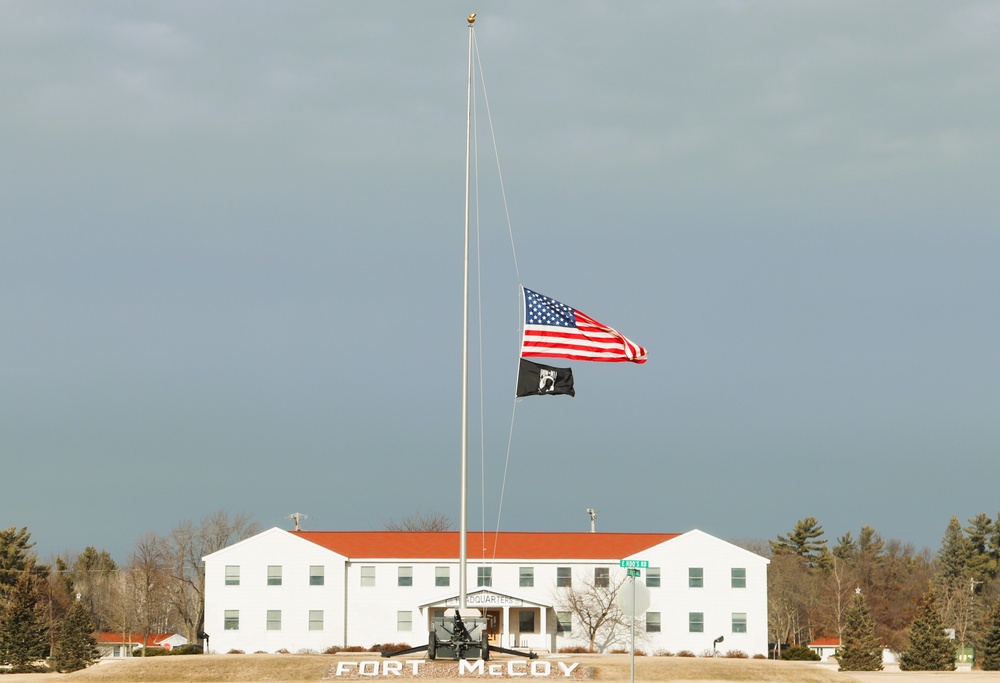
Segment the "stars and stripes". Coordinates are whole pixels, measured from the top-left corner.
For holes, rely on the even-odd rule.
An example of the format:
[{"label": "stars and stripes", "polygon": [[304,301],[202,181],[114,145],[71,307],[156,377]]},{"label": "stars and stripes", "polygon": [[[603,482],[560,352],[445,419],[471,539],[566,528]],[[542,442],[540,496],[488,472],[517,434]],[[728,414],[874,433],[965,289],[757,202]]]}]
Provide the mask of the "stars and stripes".
[{"label": "stars and stripes", "polygon": [[645,363],[647,359],[645,349],[629,340],[618,332],[575,309],[551,298],[522,287],[525,303],[525,320],[521,353],[521,357],[554,357],[588,361]]}]

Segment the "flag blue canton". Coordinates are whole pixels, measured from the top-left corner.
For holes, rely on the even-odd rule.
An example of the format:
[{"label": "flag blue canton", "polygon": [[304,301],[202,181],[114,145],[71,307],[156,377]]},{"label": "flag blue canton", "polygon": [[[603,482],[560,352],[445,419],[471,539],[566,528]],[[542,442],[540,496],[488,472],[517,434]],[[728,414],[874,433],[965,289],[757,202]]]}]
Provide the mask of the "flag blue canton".
[{"label": "flag blue canton", "polygon": [[544,325],[570,327],[576,327],[575,313],[573,308],[554,299],[526,289],[526,323],[530,325]]}]

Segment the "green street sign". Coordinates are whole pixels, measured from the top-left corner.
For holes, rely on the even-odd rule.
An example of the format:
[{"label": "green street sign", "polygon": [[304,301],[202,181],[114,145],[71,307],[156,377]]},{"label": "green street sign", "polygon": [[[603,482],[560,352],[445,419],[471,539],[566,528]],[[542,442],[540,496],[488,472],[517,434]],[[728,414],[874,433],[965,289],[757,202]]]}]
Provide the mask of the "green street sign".
[{"label": "green street sign", "polygon": [[632,577],[639,577],[641,573],[639,569],[634,569],[631,568],[627,569],[627,576]]},{"label": "green street sign", "polygon": [[649,568],[649,563],[645,560],[629,560],[621,559],[620,562],[620,567],[625,568]]}]

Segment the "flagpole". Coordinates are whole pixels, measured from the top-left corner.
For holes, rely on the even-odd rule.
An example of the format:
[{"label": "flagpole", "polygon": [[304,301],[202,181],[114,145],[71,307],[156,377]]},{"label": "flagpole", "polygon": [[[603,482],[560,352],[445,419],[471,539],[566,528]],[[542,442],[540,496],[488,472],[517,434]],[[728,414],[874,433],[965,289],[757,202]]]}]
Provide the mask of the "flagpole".
[{"label": "flagpole", "polygon": [[462,347],[462,395],[460,491],[459,607],[463,612],[467,606],[467,516],[468,494],[468,435],[469,335],[470,205],[471,118],[472,106],[473,52],[474,24],[476,13],[468,15],[469,37],[468,97],[467,114],[465,197],[464,238],[463,336]]}]

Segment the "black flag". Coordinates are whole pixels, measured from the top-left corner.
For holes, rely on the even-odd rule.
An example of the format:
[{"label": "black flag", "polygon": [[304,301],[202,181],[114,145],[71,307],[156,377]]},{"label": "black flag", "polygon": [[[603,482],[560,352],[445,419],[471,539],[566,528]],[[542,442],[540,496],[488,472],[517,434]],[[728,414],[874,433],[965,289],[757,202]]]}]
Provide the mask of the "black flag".
[{"label": "black flag", "polygon": [[521,358],[520,363],[516,396],[548,395],[567,394],[575,397],[572,369],[568,368],[559,368],[534,363]]}]

